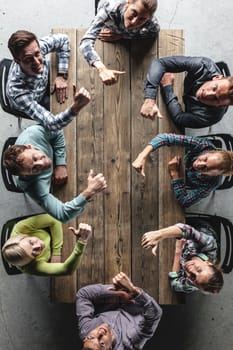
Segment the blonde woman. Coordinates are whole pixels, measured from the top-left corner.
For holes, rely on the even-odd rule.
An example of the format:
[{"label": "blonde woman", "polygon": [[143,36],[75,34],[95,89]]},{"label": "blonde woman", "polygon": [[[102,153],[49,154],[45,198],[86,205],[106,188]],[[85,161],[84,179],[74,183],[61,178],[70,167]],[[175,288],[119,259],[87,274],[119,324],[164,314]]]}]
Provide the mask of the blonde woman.
[{"label": "blonde woman", "polygon": [[87,243],[92,231],[90,225],[81,223],[80,222],[78,230],[72,227],[68,228],[77,236],[77,241],[69,257],[63,262],[61,262],[61,253],[63,241],[62,223],[47,214],[39,214],[20,221],[15,225],[12,231],[11,236],[6,242],[2,249],[2,253],[5,260],[19,269],[24,273],[43,276],[55,276],[72,274],[79,266]]}]

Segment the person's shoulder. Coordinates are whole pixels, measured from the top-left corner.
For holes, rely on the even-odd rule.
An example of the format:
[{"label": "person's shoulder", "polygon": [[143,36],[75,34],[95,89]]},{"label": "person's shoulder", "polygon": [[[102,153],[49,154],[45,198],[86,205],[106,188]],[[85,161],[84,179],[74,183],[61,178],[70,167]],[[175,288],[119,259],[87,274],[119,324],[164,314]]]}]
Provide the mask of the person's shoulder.
[{"label": "person's shoulder", "polygon": [[119,6],[127,4],[125,0],[101,0],[99,3],[98,8],[98,12],[100,9],[104,9],[109,12],[114,12]]}]

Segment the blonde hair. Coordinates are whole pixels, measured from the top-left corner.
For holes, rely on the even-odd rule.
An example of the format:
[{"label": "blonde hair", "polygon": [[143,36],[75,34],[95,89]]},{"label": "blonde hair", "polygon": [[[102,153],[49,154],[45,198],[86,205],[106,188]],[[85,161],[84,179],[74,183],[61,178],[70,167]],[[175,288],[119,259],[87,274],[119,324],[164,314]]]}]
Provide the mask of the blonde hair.
[{"label": "blonde hair", "polygon": [[9,263],[15,266],[24,266],[30,263],[33,259],[33,258],[26,253],[26,252],[20,245],[21,240],[28,236],[23,234],[19,234],[16,236],[8,239],[5,243],[2,248],[2,254],[5,260]]},{"label": "blonde hair", "polygon": [[214,154],[218,153],[221,157],[221,161],[218,169],[221,170],[223,175],[228,176],[233,175],[233,152],[222,149],[218,149],[214,150],[208,151],[208,153],[214,153]]}]

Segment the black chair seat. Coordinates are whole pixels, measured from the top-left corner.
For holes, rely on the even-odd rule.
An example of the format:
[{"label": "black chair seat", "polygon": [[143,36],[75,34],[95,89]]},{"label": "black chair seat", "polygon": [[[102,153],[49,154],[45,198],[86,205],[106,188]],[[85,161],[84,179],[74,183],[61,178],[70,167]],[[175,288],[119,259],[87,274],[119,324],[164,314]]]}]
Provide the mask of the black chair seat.
[{"label": "black chair seat", "polygon": [[31,118],[22,112],[16,110],[12,108],[11,107],[8,100],[6,93],[6,87],[8,75],[12,61],[11,59],[2,59],[0,63],[0,79],[1,83],[0,96],[0,102],[2,109],[6,112],[15,116],[19,118],[31,119]]},{"label": "black chair seat", "polygon": [[3,154],[6,149],[15,144],[15,142],[17,138],[15,137],[11,137],[7,139],[3,147],[1,158],[1,171],[3,182],[7,190],[12,192],[23,193],[23,191],[19,188],[18,187],[16,183],[15,176],[11,175],[8,171],[3,165]]},{"label": "black chair seat", "polygon": [[[221,262],[221,267],[224,273],[228,273],[232,271],[233,267],[233,225],[231,221],[226,218],[220,216],[214,215],[205,214],[197,213],[186,213],[186,223],[198,229],[202,224],[208,225],[213,229],[216,234],[216,238],[219,248],[218,253],[218,257]],[[223,259],[221,259],[221,238],[223,233],[225,236],[225,255]]]}]

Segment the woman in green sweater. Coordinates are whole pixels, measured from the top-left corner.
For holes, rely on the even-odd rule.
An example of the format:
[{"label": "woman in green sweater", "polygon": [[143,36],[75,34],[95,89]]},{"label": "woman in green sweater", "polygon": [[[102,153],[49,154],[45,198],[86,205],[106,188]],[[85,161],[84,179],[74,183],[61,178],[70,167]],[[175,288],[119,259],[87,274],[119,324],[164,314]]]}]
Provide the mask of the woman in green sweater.
[{"label": "woman in green sweater", "polygon": [[39,214],[20,221],[13,228],[10,238],[7,240],[2,249],[3,256],[7,262],[15,266],[24,273],[43,276],[51,276],[68,275],[73,273],[77,269],[80,264],[87,242],[91,235],[91,225],[80,223],[78,229],[71,227],[69,227],[77,237],[77,241],[71,254],[64,262],[61,262],[61,252],[63,241],[62,223],[57,220],[48,214]]}]

